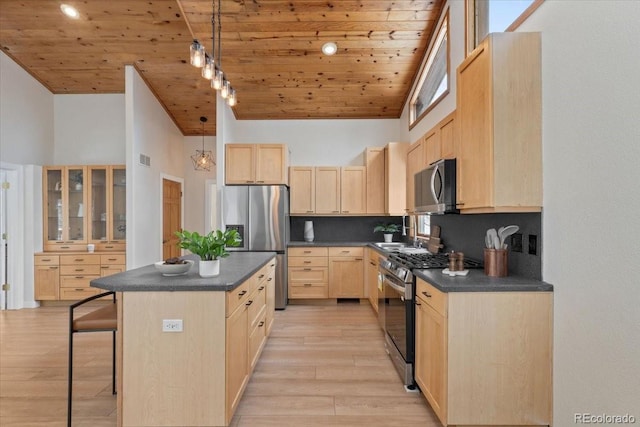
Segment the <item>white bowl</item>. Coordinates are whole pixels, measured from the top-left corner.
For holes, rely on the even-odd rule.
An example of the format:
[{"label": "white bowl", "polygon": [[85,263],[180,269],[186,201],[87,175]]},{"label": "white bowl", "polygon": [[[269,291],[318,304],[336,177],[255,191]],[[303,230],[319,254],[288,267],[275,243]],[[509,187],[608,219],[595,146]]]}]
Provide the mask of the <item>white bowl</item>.
[{"label": "white bowl", "polygon": [[156,269],[161,272],[163,276],[173,276],[182,275],[187,273],[194,263],[194,260],[184,260],[187,264],[165,264],[165,261],[161,261],[154,263]]}]

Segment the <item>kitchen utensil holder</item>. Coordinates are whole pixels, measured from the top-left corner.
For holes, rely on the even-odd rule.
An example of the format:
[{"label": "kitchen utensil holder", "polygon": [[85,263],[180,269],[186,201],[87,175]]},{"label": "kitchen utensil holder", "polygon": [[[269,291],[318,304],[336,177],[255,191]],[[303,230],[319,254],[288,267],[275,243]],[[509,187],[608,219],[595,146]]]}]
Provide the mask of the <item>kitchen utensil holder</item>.
[{"label": "kitchen utensil holder", "polygon": [[508,275],[508,263],[507,250],[503,249],[488,249],[484,248],[484,271],[487,276],[494,277],[504,277]]}]

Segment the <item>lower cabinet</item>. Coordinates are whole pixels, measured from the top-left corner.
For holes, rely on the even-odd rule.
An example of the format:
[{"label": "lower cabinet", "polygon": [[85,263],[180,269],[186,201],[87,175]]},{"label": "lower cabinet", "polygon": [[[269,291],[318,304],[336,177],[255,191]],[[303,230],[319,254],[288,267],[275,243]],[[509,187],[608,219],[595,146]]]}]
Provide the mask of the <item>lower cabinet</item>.
[{"label": "lower cabinet", "polygon": [[226,347],[226,413],[230,414],[234,413],[240,400],[249,377],[249,343],[248,339],[249,328],[248,307],[246,304],[242,304],[226,319],[226,336],[228,337]]},{"label": "lower cabinet", "polygon": [[367,249],[366,265],[365,266],[366,273],[365,275],[366,285],[368,292],[368,298],[372,307],[378,313],[378,264],[380,255],[373,249]]},{"label": "lower cabinet", "polygon": [[418,279],[416,295],[416,349],[415,378],[424,395],[443,425],[550,425],[552,413],[552,292],[459,292],[443,293],[422,279]]},{"label": "lower cabinet", "polygon": [[316,299],[339,298],[364,298],[364,247],[294,247],[288,249],[288,299]]},{"label": "lower cabinet", "polygon": [[98,294],[102,290],[90,287],[90,281],[101,276],[106,276],[120,272],[125,271],[126,267],[125,253],[89,253],[85,252],[73,253],[39,253],[34,256],[35,272],[34,278],[35,300],[80,300]]},{"label": "lower cabinet", "polygon": [[329,298],[364,298],[364,247],[329,247]]}]

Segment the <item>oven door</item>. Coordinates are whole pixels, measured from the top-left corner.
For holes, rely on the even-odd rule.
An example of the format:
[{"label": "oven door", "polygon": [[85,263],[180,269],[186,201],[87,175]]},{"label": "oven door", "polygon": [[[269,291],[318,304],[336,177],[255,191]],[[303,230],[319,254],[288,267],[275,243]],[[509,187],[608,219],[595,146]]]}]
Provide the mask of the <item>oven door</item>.
[{"label": "oven door", "polygon": [[412,306],[411,302],[411,297],[407,302],[407,290],[405,284],[386,273],[383,277],[383,284],[385,296],[385,329],[387,334],[402,357],[406,362],[410,362],[408,351],[408,322],[409,312]]}]

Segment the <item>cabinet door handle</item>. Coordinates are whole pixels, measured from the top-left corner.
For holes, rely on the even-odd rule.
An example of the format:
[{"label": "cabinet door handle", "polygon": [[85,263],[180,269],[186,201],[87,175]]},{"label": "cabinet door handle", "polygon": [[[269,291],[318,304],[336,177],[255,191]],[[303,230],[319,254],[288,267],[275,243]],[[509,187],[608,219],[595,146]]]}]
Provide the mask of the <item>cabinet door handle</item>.
[{"label": "cabinet door handle", "polygon": [[[349,211],[343,211],[343,213],[349,213]],[[338,211],[333,211],[336,212]]]},{"label": "cabinet door handle", "polygon": [[73,239],[72,241],[67,241],[64,243],[72,244],[70,243],[74,243]]},{"label": "cabinet door handle", "polygon": [[260,180],[255,182],[259,183],[263,183],[266,181]]},{"label": "cabinet door handle", "polygon": [[264,290],[264,288],[266,287],[262,286],[257,289],[260,291]]},{"label": "cabinet door handle", "polygon": [[309,250],[305,250],[304,252],[305,254],[310,253],[311,253],[313,252]]},{"label": "cabinet door handle", "polygon": [[59,244],[62,243],[66,243],[63,241],[55,241],[55,243]]},{"label": "cabinet door handle", "polygon": [[254,302],[251,300],[250,300],[244,305],[249,306]]},{"label": "cabinet door handle", "polygon": [[238,295],[238,297],[244,296],[247,292],[248,291],[245,290],[241,291]]},{"label": "cabinet door handle", "polygon": [[362,258],[357,258],[354,260],[358,261],[362,261]]},{"label": "cabinet door handle", "polygon": [[306,213],[314,213],[314,211],[313,210],[310,210],[306,211]]},{"label": "cabinet door handle", "polygon": [[52,266],[48,268],[52,269],[58,269],[58,267],[56,266]]},{"label": "cabinet door handle", "polygon": [[254,181],[247,180],[246,182],[247,184],[252,183],[254,183]]},{"label": "cabinet door handle", "polygon": [[84,276],[75,276],[76,279],[83,279],[86,277]]},{"label": "cabinet door handle", "polygon": [[64,249],[70,249],[70,247],[68,246],[62,246],[59,248]]},{"label": "cabinet door handle", "polygon": [[421,293],[426,296],[424,297],[431,298],[432,296],[432,295],[424,291]]},{"label": "cabinet door handle", "polygon": [[271,277],[267,279],[267,281],[271,281],[274,279]]},{"label": "cabinet door handle", "polygon": [[258,326],[258,327],[262,327],[263,326],[265,322],[263,321],[261,321]]},{"label": "cabinet door handle", "polygon": [[417,300],[415,303],[416,306],[421,306],[421,305]]},{"label": "cabinet door handle", "polygon": [[375,266],[377,265],[373,262],[371,260],[370,263],[369,261],[370,265]]},{"label": "cabinet door handle", "polygon": [[[337,211],[332,211],[332,213],[339,213],[339,211],[335,210]],[[346,210],[345,213],[347,213]]]},{"label": "cabinet door handle", "polygon": [[257,278],[262,279],[264,276],[264,274],[262,274]]}]

